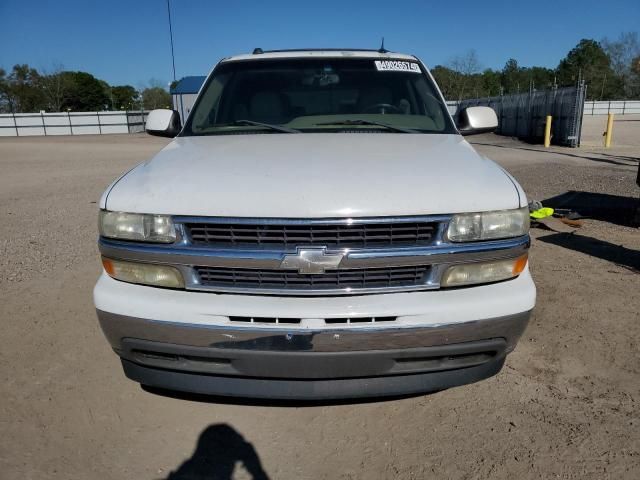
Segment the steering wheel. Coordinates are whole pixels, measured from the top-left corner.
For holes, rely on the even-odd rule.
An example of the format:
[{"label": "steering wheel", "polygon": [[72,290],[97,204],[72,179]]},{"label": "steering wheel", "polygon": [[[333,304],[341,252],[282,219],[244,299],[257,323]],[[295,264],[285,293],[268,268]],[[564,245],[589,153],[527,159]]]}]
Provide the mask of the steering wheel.
[{"label": "steering wheel", "polygon": [[379,103],[377,104],[370,105],[363,109],[361,113],[379,113],[383,114],[392,113],[397,113],[401,114],[404,112],[400,108],[392,104],[386,103]]}]

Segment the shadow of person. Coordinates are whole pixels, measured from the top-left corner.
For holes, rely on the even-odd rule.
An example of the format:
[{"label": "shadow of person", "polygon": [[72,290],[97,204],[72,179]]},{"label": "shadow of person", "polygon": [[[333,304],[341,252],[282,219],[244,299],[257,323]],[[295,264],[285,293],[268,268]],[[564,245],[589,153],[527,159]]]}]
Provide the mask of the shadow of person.
[{"label": "shadow of person", "polygon": [[201,434],[192,457],[185,461],[175,472],[171,472],[166,480],[231,480],[237,462],[239,462],[254,480],[268,480],[268,477],[252,444],[248,442],[233,428],[226,424],[214,424],[206,428]]}]

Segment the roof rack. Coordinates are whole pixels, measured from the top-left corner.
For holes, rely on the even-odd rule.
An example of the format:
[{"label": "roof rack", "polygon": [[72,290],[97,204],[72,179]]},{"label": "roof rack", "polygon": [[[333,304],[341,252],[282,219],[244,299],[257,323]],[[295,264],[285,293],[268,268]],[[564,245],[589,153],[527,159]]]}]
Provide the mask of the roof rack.
[{"label": "roof rack", "polygon": [[385,50],[383,52],[379,49],[372,49],[350,48],[310,48],[288,49],[264,50],[260,48],[256,48],[253,50],[253,54],[272,53],[300,52],[304,52],[331,51],[339,51],[362,52],[372,52],[387,53],[389,51]]}]

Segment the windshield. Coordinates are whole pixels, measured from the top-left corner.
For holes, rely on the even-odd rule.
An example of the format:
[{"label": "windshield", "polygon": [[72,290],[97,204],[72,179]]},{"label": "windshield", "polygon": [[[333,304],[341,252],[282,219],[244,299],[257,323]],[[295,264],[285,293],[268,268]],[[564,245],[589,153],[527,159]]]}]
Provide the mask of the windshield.
[{"label": "windshield", "polygon": [[457,133],[435,86],[417,62],[402,60],[331,58],[305,59],[272,59],[228,62],[220,64],[209,79],[197,101],[182,133],[186,136],[197,135],[233,134],[242,132],[275,133],[358,131],[370,131],[394,133]]}]

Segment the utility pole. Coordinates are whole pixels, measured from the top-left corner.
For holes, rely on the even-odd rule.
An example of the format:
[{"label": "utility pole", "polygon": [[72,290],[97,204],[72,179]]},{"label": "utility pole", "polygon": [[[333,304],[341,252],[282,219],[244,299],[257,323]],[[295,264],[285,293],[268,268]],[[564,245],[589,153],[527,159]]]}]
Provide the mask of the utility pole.
[{"label": "utility pole", "polygon": [[170,35],[171,53],[172,60],[173,74],[173,80],[175,83],[176,79],[176,71],[175,67],[174,50],[173,40],[172,29],[171,17],[170,8],[170,0],[167,0],[167,7],[168,15],[169,27]]}]

